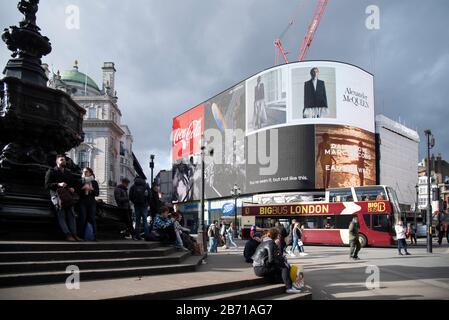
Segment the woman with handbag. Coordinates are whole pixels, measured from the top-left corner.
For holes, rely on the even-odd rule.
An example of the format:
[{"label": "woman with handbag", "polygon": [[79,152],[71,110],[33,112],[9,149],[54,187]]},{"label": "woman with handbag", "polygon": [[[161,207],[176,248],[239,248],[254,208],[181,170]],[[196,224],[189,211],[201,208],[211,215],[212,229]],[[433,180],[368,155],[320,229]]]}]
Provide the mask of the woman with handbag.
[{"label": "woman with handbag", "polygon": [[85,240],[86,236],[86,230],[89,222],[92,227],[93,241],[97,241],[96,210],[97,203],[95,197],[99,196],[99,186],[92,169],[87,167],[82,170],[81,189],[78,196],[80,197],[79,204],[79,215],[80,237]]}]

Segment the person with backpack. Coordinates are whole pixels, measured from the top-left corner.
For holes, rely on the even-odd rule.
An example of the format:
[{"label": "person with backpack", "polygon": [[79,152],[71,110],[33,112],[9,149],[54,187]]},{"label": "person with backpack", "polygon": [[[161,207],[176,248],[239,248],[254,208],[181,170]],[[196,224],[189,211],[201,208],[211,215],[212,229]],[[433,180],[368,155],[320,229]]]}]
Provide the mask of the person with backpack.
[{"label": "person with backpack", "polygon": [[209,240],[209,252],[212,253],[217,253],[218,244],[218,240],[220,235],[218,227],[218,221],[216,220],[214,220],[212,224],[209,226],[207,234],[208,234]]},{"label": "person with backpack", "polygon": [[143,220],[145,239],[148,240],[150,239],[150,234],[148,222],[147,218],[148,214],[149,198],[151,190],[149,186],[143,178],[137,177],[136,178],[133,185],[130,189],[129,197],[134,206],[136,221],[135,230],[135,234],[133,239],[137,241],[142,240],[140,232],[140,228],[142,220]]},{"label": "person with backpack", "polygon": [[99,196],[99,187],[98,183],[95,179],[95,176],[91,168],[86,167],[82,171],[81,188],[79,194],[80,199],[79,202],[79,215],[78,219],[80,230],[80,237],[85,240],[86,236],[86,228],[89,222],[92,227],[93,241],[97,241],[97,228],[96,221],[97,203],[95,197]]}]

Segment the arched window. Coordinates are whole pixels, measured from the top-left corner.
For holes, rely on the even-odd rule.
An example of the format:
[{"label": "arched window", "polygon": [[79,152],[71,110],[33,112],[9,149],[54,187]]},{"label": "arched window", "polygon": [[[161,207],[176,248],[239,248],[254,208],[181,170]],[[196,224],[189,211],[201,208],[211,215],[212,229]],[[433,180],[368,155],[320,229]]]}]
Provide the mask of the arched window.
[{"label": "arched window", "polygon": [[90,167],[90,162],[88,156],[88,152],[85,150],[80,150],[78,154],[78,163],[81,168]]}]

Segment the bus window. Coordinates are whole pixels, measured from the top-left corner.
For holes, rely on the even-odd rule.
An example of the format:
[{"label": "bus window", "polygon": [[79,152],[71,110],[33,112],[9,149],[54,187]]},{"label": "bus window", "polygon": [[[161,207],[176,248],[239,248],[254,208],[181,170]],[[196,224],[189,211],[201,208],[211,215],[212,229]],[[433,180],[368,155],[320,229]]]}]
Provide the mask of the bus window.
[{"label": "bus window", "polygon": [[322,228],[320,224],[321,221],[320,217],[305,217],[301,223],[301,225],[304,225],[306,229],[320,229]]},{"label": "bus window", "polygon": [[387,198],[385,192],[384,187],[380,186],[374,186],[372,187],[355,187],[355,192],[357,197],[357,201],[380,201],[387,200]]},{"label": "bus window", "polygon": [[324,221],[323,222],[323,228],[326,229],[335,229],[335,216],[330,216],[326,217],[323,217]]},{"label": "bus window", "polygon": [[371,223],[370,218],[371,220],[371,215],[369,214],[363,214],[364,221],[367,227],[369,228],[371,227]]},{"label": "bus window", "polygon": [[371,229],[375,230],[376,231],[386,232],[390,231],[391,227],[389,219],[389,215],[381,214],[373,214],[372,217],[372,224]]},{"label": "bus window", "polygon": [[351,189],[349,188],[345,189],[339,189],[329,190],[329,202],[351,202],[354,200],[352,194]]},{"label": "bus window", "polygon": [[352,220],[352,215],[337,215],[336,218],[336,223],[335,225],[336,229],[348,229],[350,224]]}]

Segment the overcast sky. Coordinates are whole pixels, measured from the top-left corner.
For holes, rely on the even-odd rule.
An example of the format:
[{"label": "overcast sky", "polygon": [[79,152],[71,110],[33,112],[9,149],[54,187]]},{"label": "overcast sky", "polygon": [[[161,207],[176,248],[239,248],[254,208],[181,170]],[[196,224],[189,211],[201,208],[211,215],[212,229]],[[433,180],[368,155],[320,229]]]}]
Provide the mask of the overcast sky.
[{"label": "overcast sky", "polygon": [[[123,116],[122,121],[129,126],[134,136],[134,149],[143,167],[148,171],[149,154],[156,153],[156,172],[170,167],[170,133],[173,117],[248,77],[273,65],[275,53],[273,42],[293,17],[295,23],[283,39],[284,47],[291,52],[290,59],[295,60],[317,0],[135,0],[131,1],[113,0],[41,0],[38,22],[43,34],[51,39],[54,51],[42,60],[57,70],[71,69],[75,60],[79,60],[80,71],[89,74],[101,87],[101,68],[104,61],[116,62],[116,87]],[[449,89],[449,0],[330,0],[307,59],[337,60],[357,65],[374,74],[376,111],[418,130],[423,141],[423,129],[432,128],[437,142],[434,153],[441,152],[447,161],[449,157],[449,137],[447,128],[449,115],[448,93]],[[0,28],[17,24],[22,17],[16,8],[16,1],[0,1]],[[364,24],[368,16],[365,12],[368,5],[377,5],[380,10],[380,30],[368,30]],[[65,26],[68,16],[65,12],[68,5],[77,5],[80,10],[80,29],[70,30]],[[3,42],[0,46],[0,64],[4,67],[10,55]],[[424,156],[425,145],[420,145],[420,159]]]}]

